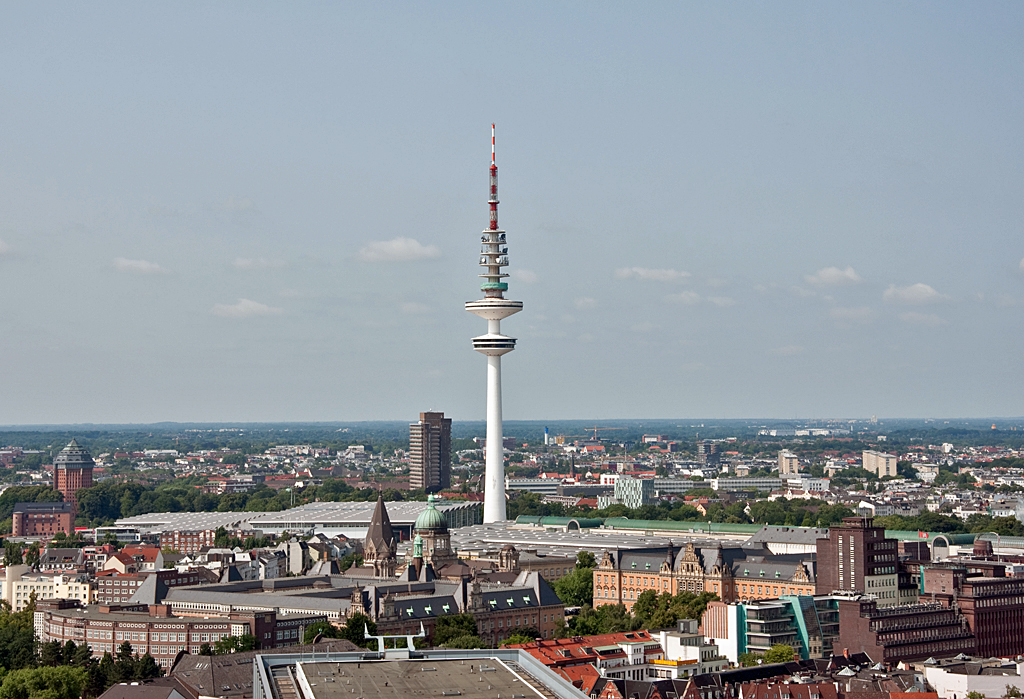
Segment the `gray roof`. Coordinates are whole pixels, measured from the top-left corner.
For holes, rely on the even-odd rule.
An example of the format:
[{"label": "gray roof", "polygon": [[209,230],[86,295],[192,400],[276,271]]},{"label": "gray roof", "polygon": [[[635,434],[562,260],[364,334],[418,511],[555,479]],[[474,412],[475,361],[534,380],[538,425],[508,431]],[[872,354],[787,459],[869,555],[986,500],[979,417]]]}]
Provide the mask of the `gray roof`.
[{"label": "gray roof", "polygon": [[95,463],[88,450],[80,446],[73,437],[70,443],[61,450],[53,459],[55,469],[79,468],[94,467]]},{"label": "gray roof", "polygon": [[297,645],[224,655],[206,656],[191,655],[187,653],[180,654],[170,671],[170,675],[190,686],[198,695],[239,698],[253,696],[252,680],[253,676],[253,660],[258,655],[266,655],[296,653],[352,652],[360,649],[348,640],[338,639],[326,639],[322,642],[314,645]]},{"label": "gray roof", "polygon": [[807,527],[767,525],[750,537],[749,541],[756,543],[783,543],[807,545],[814,546],[817,539],[828,537],[828,529]]},{"label": "gray roof", "polygon": [[71,503],[63,502],[21,502],[15,504],[14,512],[58,512],[62,513],[71,511]]}]

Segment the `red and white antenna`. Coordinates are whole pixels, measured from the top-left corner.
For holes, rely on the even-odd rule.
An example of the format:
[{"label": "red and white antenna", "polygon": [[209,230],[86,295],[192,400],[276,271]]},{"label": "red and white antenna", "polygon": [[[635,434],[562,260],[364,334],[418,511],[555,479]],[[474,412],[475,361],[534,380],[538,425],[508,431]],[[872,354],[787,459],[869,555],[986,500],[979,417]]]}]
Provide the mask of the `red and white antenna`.
[{"label": "red and white antenna", "polygon": [[490,195],[489,199],[490,211],[490,230],[498,230],[497,209],[498,204],[497,191],[497,169],[495,159],[495,124],[492,123],[492,158],[490,168]]}]

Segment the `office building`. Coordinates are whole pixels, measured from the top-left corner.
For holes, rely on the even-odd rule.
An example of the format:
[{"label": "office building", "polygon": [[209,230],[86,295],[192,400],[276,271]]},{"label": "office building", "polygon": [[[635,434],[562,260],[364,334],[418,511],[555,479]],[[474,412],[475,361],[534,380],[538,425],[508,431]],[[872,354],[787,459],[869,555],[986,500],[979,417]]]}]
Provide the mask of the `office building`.
[{"label": "office building", "polygon": [[781,450],[778,455],[778,470],[781,477],[798,473],[800,465],[798,456],[787,450]]},{"label": "office building", "polygon": [[630,508],[635,509],[653,502],[655,490],[655,483],[654,479],[635,478],[630,476],[623,475],[616,479],[614,487],[614,496],[618,503]]},{"label": "office building", "polygon": [[868,450],[862,452],[862,464],[864,469],[874,474],[880,478],[887,476],[897,476],[897,458],[895,455]]},{"label": "office building", "polygon": [[418,422],[410,424],[410,486],[415,489],[421,488],[431,493],[451,487],[451,418],[445,418],[443,412],[422,412]]},{"label": "office building", "polygon": [[702,465],[717,465],[720,461],[720,452],[718,443],[709,440],[705,440],[698,443],[697,454],[697,460]]},{"label": "office building", "polygon": [[886,539],[884,528],[874,526],[872,517],[844,517],[842,525],[830,527],[828,538],[817,539],[817,594],[826,595],[838,591],[856,591],[876,597],[879,608],[899,604],[898,584],[897,543],[895,539]]},{"label": "office building", "polygon": [[839,637],[838,598],[832,596],[788,595],[777,598],[733,604],[716,601],[710,602],[701,620],[701,626],[704,636],[715,640],[722,655],[734,663],[738,662],[738,656],[745,653],[762,655],[775,644],[790,645],[796,652],[797,658],[806,660],[827,657],[832,654],[834,641]]}]

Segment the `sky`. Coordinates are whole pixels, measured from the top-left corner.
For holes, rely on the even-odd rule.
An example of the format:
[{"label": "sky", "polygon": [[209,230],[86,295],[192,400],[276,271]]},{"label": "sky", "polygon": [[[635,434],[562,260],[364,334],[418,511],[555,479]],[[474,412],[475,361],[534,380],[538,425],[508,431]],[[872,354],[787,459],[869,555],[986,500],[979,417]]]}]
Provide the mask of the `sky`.
[{"label": "sky", "polygon": [[526,307],[501,325],[519,344],[502,362],[506,419],[965,417],[1024,416],[1024,138],[1024,5],[1017,3],[456,3],[11,3],[0,8],[0,424],[415,420],[420,411],[441,410],[458,420],[484,419],[486,363],[469,342],[487,326],[462,305],[479,297],[479,234],[486,227],[490,124],[496,121],[501,223],[510,247],[510,297]]}]

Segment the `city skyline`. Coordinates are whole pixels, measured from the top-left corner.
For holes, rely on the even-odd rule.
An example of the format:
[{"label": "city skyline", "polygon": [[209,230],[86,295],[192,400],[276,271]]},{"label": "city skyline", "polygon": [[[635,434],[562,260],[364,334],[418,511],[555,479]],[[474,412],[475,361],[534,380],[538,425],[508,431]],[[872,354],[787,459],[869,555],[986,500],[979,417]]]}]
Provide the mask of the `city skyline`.
[{"label": "city skyline", "polygon": [[1017,5],[677,7],[369,8],[308,7],[84,8],[60,5],[11,7],[0,47],[5,140],[0,151],[0,362],[5,366],[0,424],[405,420],[430,407],[462,422],[485,415],[480,362],[465,339],[479,334],[479,321],[460,309],[474,295],[474,237],[484,217],[481,142],[493,120],[501,127],[504,223],[515,236],[510,282],[531,312],[517,317],[514,335],[523,345],[504,374],[506,420],[858,416],[971,417],[1023,415],[1024,237],[1020,235],[1024,105],[1013,87],[1024,79],[1024,10]]}]

